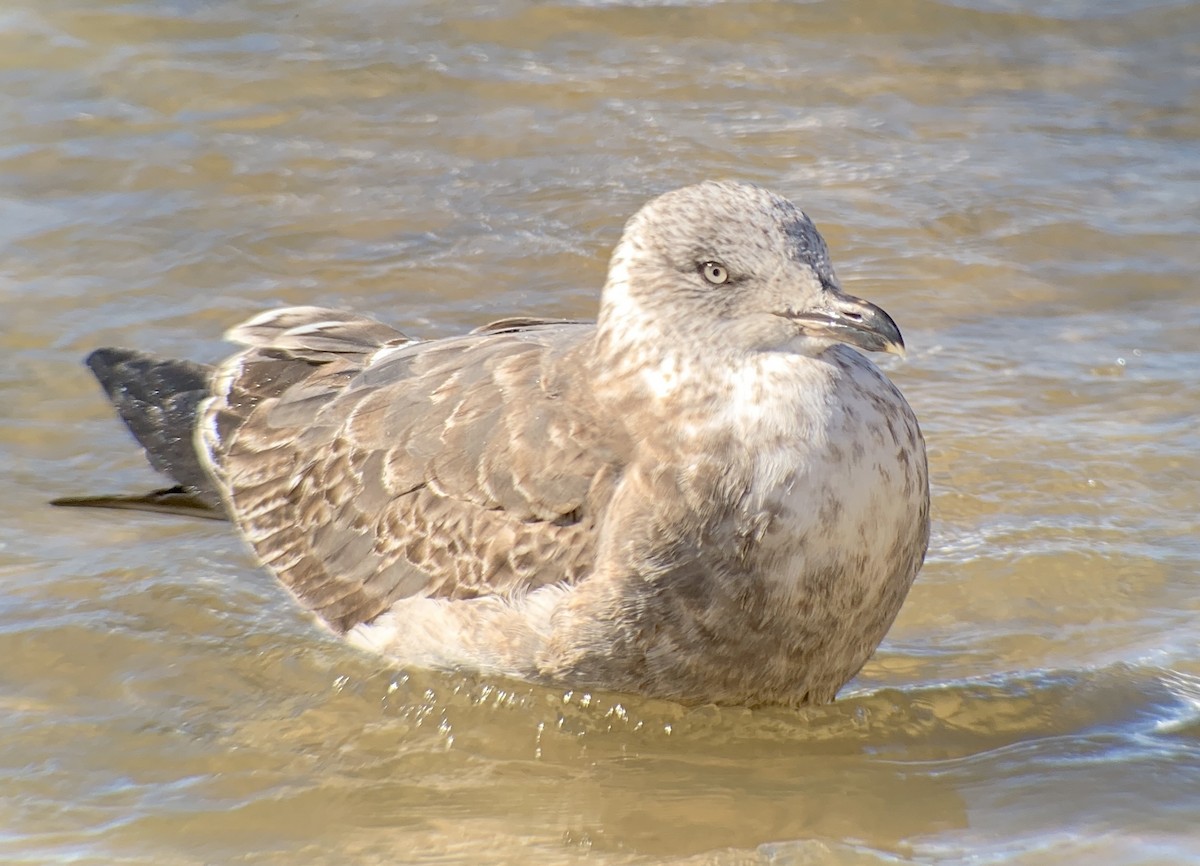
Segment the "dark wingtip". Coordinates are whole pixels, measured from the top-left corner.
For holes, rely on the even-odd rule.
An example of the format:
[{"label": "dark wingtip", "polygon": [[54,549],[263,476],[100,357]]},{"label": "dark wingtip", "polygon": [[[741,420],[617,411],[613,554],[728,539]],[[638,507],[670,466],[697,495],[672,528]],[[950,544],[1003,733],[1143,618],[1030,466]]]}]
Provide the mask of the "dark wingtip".
[{"label": "dark wingtip", "polygon": [[198,420],[199,406],[208,395],[212,371],[208,366],[186,361],[160,358],[138,350],[107,347],[90,352],[85,361],[130,431],[145,451],[152,467],[190,490],[200,492],[215,503],[219,498],[203,462],[192,441],[192,435]]},{"label": "dark wingtip", "polygon": [[93,350],[83,361],[107,392],[111,394],[117,378],[117,367],[136,358],[140,354],[132,350],[110,347],[104,347]]},{"label": "dark wingtip", "polygon": [[126,359],[133,353],[129,350],[112,347],[102,347],[94,350],[85,357],[84,363],[94,371],[110,368],[114,364]]},{"label": "dark wingtip", "polygon": [[51,500],[49,504],[57,507],[115,509],[160,513],[215,520],[226,520],[226,515],[203,496],[180,486],[143,494],[131,495],[110,495],[62,497]]}]

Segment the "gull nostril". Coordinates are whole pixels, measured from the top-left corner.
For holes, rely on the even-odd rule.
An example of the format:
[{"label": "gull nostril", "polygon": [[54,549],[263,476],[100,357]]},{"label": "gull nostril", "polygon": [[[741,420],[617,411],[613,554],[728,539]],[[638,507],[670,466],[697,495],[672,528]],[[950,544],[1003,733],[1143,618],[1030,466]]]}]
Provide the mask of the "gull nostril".
[{"label": "gull nostril", "polygon": [[843,313],[843,316],[846,318],[856,322],[861,322],[863,318],[862,314],[854,312],[847,312],[849,311]]}]

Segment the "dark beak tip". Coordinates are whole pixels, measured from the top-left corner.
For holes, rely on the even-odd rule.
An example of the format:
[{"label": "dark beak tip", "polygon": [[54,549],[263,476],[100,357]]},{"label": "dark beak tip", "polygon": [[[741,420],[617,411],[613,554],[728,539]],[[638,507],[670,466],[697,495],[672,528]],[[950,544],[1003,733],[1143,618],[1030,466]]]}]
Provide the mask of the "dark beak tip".
[{"label": "dark beak tip", "polygon": [[810,333],[826,337],[869,352],[882,352],[896,355],[902,358],[906,356],[906,346],[898,327],[890,315],[883,309],[858,297],[843,294],[827,308],[819,312],[803,313],[790,312],[781,315],[799,324]]}]

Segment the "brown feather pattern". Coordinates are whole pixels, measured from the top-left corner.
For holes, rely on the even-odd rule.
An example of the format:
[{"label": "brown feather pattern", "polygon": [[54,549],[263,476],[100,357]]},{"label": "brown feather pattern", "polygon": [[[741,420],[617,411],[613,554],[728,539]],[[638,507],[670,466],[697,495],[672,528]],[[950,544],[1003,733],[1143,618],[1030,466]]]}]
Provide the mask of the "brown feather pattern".
[{"label": "brown feather pattern", "polygon": [[506,318],[453,338],[422,343],[367,317],[318,307],[295,307],[257,315],[228,333],[243,348],[214,369],[125,350],[100,350],[93,365],[134,433],[185,494],[223,507],[260,559],[303,605],[350,642],[409,663],[473,668],[549,682],[630,691],[683,701],[751,704],[826,701],[859,670],[887,632],[923,562],[929,535],[928,475],[923,440],[915,415],[895,386],[856,349],[899,352],[904,344],[896,324],[880,308],[842,292],[824,242],[809,218],[787,200],[750,185],[708,182],[660,196],[632,217],[612,258],[597,322]]},{"label": "brown feather pattern", "polygon": [[562,400],[569,383],[554,375],[554,362],[578,348],[592,330],[578,323],[507,320],[438,344],[419,344],[372,320],[315,308],[236,328],[230,337],[254,344],[219,367],[216,379],[224,388],[203,408],[213,430],[209,461],[223,480],[228,511],[261,559],[302,602],[339,632],[370,621],[400,598],[417,595],[453,599],[528,591],[541,585],[577,581],[592,567],[597,527],[621,459],[617,431],[598,429],[586,399]]}]

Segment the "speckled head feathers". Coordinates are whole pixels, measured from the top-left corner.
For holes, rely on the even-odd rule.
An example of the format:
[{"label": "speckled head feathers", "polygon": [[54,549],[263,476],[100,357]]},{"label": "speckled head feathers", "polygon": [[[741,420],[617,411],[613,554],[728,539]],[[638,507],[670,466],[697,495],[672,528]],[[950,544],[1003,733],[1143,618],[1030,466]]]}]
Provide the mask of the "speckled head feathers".
[{"label": "speckled head feathers", "polygon": [[679,269],[691,267],[694,259],[706,256],[725,256],[740,265],[740,271],[749,272],[775,256],[809,266],[824,283],[836,284],[826,244],[810,218],[792,202],[770,191],[751,184],[732,181],[706,181],[666,193],[648,202],[627,224],[625,239],[655,247]]},{"label": "speckled head feathers", "polygon": [[629,220],[611,263],[600,315],[601,333],[627,333],[638,339],[689,334],[718,350],[749,351],[787,347],[796,351],[818,353],[837,341],[870,350],[898,350],[902,345],[898,330],[883,310],[842,293],[824,240],[809,217],[793,203],[772,192],[750,184],[727,181],[708,181],[666,193],[649,202]]}]

